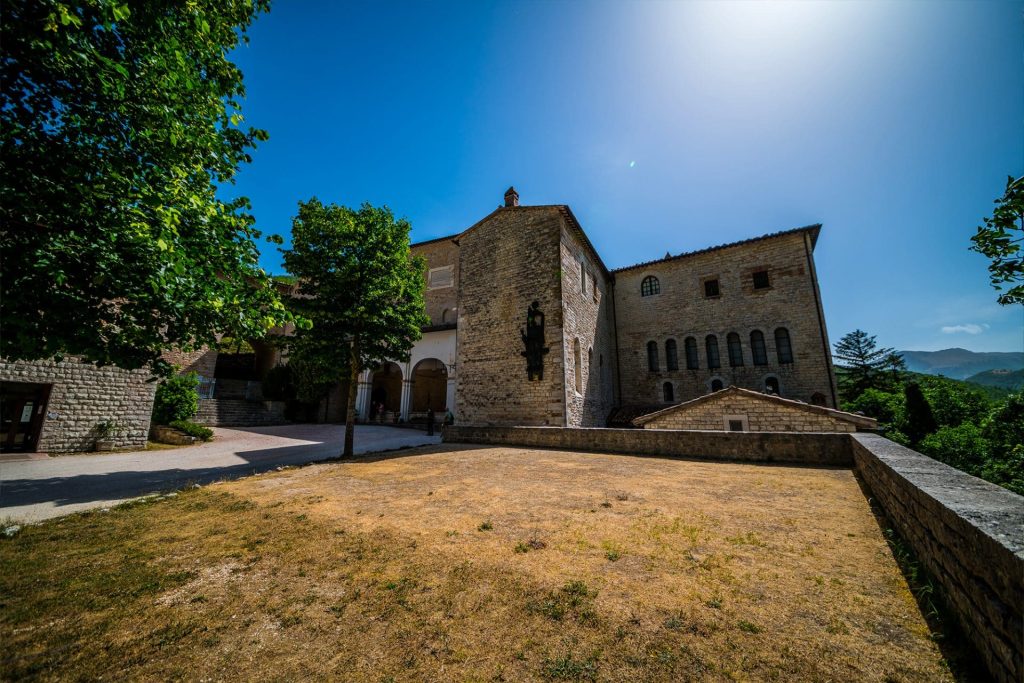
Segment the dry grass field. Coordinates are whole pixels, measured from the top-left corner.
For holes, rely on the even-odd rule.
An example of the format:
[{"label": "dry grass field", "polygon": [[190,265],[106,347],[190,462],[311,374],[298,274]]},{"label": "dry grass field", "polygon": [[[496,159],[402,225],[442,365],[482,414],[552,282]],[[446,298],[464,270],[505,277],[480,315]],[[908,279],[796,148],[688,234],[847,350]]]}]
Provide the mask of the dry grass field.
[{"label": "dry grass field", "polygon": [[6,679],[469,681],[672,681],[693,680],[936,681],[953,680],[851,471],[716,463],[537,450],[445,446],[273,473],[29,527],[0,545],[0,676]]}]

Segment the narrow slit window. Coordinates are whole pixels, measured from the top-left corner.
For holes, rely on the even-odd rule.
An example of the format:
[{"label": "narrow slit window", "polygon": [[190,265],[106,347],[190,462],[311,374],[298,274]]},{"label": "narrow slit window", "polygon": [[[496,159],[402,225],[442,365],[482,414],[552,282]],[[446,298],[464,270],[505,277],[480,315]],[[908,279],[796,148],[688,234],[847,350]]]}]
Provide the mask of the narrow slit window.
[{"label": "narrow slit window", "polygon": [[667,371],[678,371],[678,363],[677,344],[675,339],[670,339],[665,342],[666,362]]},{"label": "narrow slit window", "polygon": [[658,353],[658,346],[656,342],[652,341],[647,343],[648,369],[652,372],[656,372],[659,370]]},{"label": "narrow slit window", "polygon": [[737,333],[733,332],[727,335],[727,344],[730,367],[739,367],[744,365],[742,353],[742,349],[740,337]]},{"label": "narrow slit window", "polygon": [[785,328],[777,328],[775,331],[775,338],[778,361],[781,364],[788,364],[793,362],[793,355],[791,345],[789,331]]},{"label": "narrow slit window", "polygon": [[693,337],[689,337],[684,341],[686,358],[686,365],[688,370],[695,370],[699,369],[699,362],[698,347],[696,339]]},{"label": "narrow slit window", "polygon": [[720,359],[717,338],[715,335],[708,335],[706,338],[706,351],[708,366],[708,368],[714,369],[720,367]]}]

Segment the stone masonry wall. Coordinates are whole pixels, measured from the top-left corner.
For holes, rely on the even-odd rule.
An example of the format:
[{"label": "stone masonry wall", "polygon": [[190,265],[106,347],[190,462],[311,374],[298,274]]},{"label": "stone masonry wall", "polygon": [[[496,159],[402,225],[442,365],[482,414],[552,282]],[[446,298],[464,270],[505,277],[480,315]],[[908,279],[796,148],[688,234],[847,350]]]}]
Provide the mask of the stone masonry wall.
[{"label": "stone masonry wall", "polygon": [[[605,426],[608,416],[616,405],[615,378],[616,355],[615,351],[611,283],[598,262],[597,257],[577,236],[569,226],[563,225],[560,249],[561,253],[562,293],[565,363],[566,425],[573,427]],[[576,378],[576,356],[577,342],[579,351],[581,376],[578,384]],[[582,277],[586,277],[586,292],[583,291]]]},{"label": "stone masonry wall", "polygon": [[643,425],[645,429],[710,430],[726,430],[725,416],[746,416],[748,430],[758,432],[855,432],[857,427],[852,423],[826,414],[818,414],[779,403],[742,396],[724,396],[720,399],[713,398],[693,406],[664,414]]},{"label": "stone masonry wall", "polygon": [[[459,238],[459,262],[456,413],[462,424],[489,424],[562,425],[564,421],[564,381],[562,337],[562,313],[559,252],[562,219],[557,207],[514,207],[498,209]],[[544,380],[528,381],[522,337],[528,308],[536,300],[545,316],[545,340],[551,351],[544,357]]]},{"label": "stone masonry wall", "polygon": [[70,359],[59,363],[47,361],[25,362],[0,362],[0,380],[6,381],[52,385],[37,447],[38,451],[55,453],[93,450],[97,437],[97,424],[106,420],[115,420],[120,426],[123,434],[113,439],[116,449],[143,449],[146,444],[156,385],[147,370],[130,371],[112,366],[98,367],[93,364]]},{"label": "stone masonry wall", "polygon": [[456,322],[458,299],[459,267],[459,247],[449,238],[439,239],[413,245],[411,250],[413,254],[424,257],[427,262],[427,273],[430,269],[451,266],[453,271],[452,286],[432,289],[428,289],[425,293],[426,312],[431,321],[430,325],[438,325]]},{"label": "stone masonry wall", "polygon": [[852,437],[856,469],[874,498],[888,516],[898,533],[910,544],[918,558],[941,585],[994,678],[1005,683],[1024,680],[1024,497],[966,474],[875,434],[858,434]]},{"label": "stone masonry wall", "polygon": [[165,360],[180,369],[180,373],[194,372],[200,376],[208,378],[214,378],[218,352],[215,348],[205,347],[191,352],[177,351],[166,351],[161,355]]},{"label": "stone masonry wall", "polygon": [[284,414],[286,404],[282,401],[253,401],[241,399],[200,399],[197,413],[194,419],[196,423],[211,426],[254,426],[287,424]]},{"label": "stone masonry wall", "polygon": [[636,455],[673,456],[712,460],[788,463],[805,465],[849,467],[852,463],[849,435],[836,433],[785,433],[725,432],[591,428],[521,427],[476,427],[457,424],[443,427],[443,442],[550,448]]},{"label": "stone masonry wall", "polygon": [[[808,231],[803,230],[615,272],[615,295],[623,405],[663,402],[663,382],[672,382],[675,401],[687,401],[709,392],[712,378],[720,378],[725,386],[732,385],[762,391],[766,375],[777,376],[782,396],[810,402],[812,394],[822,393],[829,407],[834,407],[834,379],[827,336],[823,334]],[[777,327],[788,328],[795,362],[781,365],[777,359],[774,332]],[[764,334],[769,365],[754,366],[750,336],[755,329]],[[730,368],[727,340],[729,332],[739,333],[744,366]],[[722,367],[709,370],[705,344],[706,335],[716,335]],[[692,336],[698,342],[699,370],[686,370],[685,339]],[[665,342],[675,338],[678,351],[678,371],[666,370]],[[660,279],[660,294],[641,297],[641,281],[650,274]],[[650,340],[658,344],[659,371],[649,372],[646,346]],[[770,289],[753,290],[752,273],[759,270],[769,271]],[[704,280],[713,276],[719,279],[720,295],[711,299],[704,296]]]}]

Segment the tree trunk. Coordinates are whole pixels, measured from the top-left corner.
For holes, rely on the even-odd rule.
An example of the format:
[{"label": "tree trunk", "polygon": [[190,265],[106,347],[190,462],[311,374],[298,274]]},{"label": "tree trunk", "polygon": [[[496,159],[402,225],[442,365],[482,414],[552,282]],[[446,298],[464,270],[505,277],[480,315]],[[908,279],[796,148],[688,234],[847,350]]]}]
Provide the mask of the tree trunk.
[{"label": "tree trunk", "polygon": [[344,449],[341,455],[345,459],[353,456],[354,435],[357,391],[360,368],[358,349],[355,341],[352,341],[351,348],[348,396],[348,403],[346,411],[346,424]]}]

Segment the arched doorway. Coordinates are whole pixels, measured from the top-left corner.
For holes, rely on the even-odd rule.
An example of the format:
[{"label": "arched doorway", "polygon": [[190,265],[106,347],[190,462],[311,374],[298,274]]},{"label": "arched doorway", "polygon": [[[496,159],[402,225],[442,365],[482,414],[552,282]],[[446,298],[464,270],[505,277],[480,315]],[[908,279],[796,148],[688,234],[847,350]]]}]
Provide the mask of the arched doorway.
[{"label": "arched doorway", "polygon": [[402,377],[401,368],[393,362],[389,362],[373,373],[372,379],[370,419],[380,419],[380,406],[383,405],[383,411],[389,415],[397,415],[401,409]]},{"label": "arched doorway", "polygon": [[446,405],[448,372],[444,363],[432,358],[423,360],[416,364],[412,372],[412,390],[411,411],[415,416],[425,415],[429,406],[440,418],[450,407]]}]

